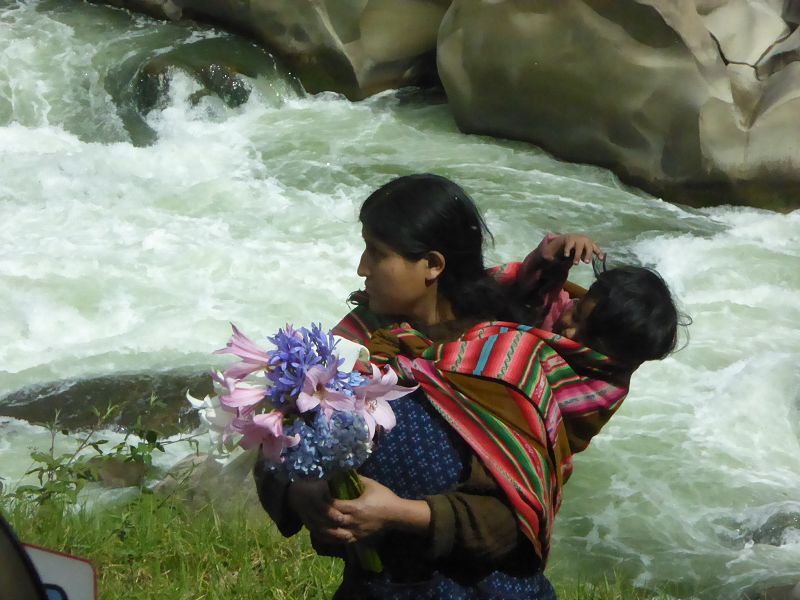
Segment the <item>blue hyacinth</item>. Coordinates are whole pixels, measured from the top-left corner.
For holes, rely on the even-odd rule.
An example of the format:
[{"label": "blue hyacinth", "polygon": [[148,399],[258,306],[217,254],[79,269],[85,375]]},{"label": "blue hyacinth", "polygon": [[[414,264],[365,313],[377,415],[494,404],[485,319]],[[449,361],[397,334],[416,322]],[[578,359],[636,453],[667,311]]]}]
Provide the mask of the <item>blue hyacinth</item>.
[{"label": "blue hyacinth", "polygon": [[[276,335],[267,339],[275,345],[275,350],[271,351],[269,364],[272,369],[266,374],[272,385],[265,394],[276,408],[297,397],[301,390],[308,370],[316,365],[329,366],[335,359],[333,352],[337,342],[330,333],[325,333],[319,324],[312,324],[311,329],[303,328],[296,330],[289,326],[285,329],[280,329]],[[338,379],[347,374],[338,374]]]},{"label": "blue hyacinth", "polygon": [[329,478],[333,473],[357,468],[366,460],[370,452],[370,443],[368,427],[360,415],[344,411],[334,412],[329,421],[320,410],[316,410],[310,423],[303,419],[297,419],[284,430],[287,435],[299,437],[299,443],[282,451],[283,462],[280,466],[290,478],[317,479]]}]

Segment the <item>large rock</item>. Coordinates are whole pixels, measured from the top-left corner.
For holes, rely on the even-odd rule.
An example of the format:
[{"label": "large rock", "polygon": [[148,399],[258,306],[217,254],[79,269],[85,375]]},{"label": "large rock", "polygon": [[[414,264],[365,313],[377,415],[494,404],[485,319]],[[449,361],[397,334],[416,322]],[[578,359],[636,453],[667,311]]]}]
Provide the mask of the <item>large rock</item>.
[{"label": "large rock", "polygon": [[793,2],[788,2],[786,19],[782,17],[783,0],[635,0],[629,3],[604,0],[515,1],[511,0],[454,0],[442,23],[438,43],[438,68],[455,116],[463,131],[528,140],[567,160],[597,164],[613,169],[624,180],[671,200],[699,204],[736,202],[787,209],[800,206],[800,32],[789,20]]},{"label": "large rock", "polygon": [[125,7],[173,20],[195,17],[228,26],[249,35],[282,58],[308,91],[313,93],[325,90],[337,91],[353,99],[359,99],[383,90],[422,82],[435,75],[435,52],[438,27],[451,0],[117,0],[102,0],[109,4]]},{"label": "large rock", "polygon": [[197,413],[191,409],[185,395],[188,390],[197,398],[213,392],[211,377],[207,372],[200,373],[181,370],[160,372],[116,374],[76,380],[63,380],[27,387],[0,398],[0,416],[7,416],[35,423],[52,423],[57,416],[59,429],[82,430],[97,426],[98,414],[103,415],[110,406],[117,407],[103,427],[133,428],[140,424],[141,428],[154,430],[165,436],[195,429],[199,424]]}]

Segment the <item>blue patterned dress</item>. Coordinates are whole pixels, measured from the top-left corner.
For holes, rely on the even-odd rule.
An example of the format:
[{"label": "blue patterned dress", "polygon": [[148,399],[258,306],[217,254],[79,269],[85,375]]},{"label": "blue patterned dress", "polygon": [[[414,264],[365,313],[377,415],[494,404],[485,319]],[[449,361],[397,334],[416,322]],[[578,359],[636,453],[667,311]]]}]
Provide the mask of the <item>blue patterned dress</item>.
[{"label": "blue patterned dress", "polygon": [[[555,592],[536,562],[528,557],[535,556],[532,546],[524,561],[517,556],[496,570],[476,563],[469,564],[427,560],[425,541],[410,535],[390,534],[381,542],[380,551],[385,571],[377,575],[364,573],[351,565],[346,565],[343,582],[336,595],[336,600],[355,598],[401,600],[534,599],[555,599]],[[420,390],[391,403],[397,419],[396,426],[379,440],[373,455],[359,470],[361,474],[376,480],[404,499],[418,499],[450,490],[468,477],[472,453],[468,445],[445,421],[430,404]]]}]

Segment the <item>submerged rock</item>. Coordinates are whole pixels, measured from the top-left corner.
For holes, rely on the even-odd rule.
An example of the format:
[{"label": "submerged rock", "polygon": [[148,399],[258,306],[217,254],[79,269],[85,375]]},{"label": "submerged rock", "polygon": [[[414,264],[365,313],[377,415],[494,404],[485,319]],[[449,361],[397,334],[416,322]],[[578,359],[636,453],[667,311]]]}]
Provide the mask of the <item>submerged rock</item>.
[{"label": "submerged rock", "polygon": [[166,107],[169,99],[170,75],[176,70],[184,71],[191,77],[202,83],[203,88],[191,96],[190,100],[195,104],[203,97],[209,95],[217,95],[230,109],[244,104],[249,98],[251,89],[249,85],[231,65],[214,63],[195,66],[166,54],[152,59],[142,65],[131,84],[135,107],[138,113],[143,116],[155,109],[162,109]]},{"label": "submerged rock", "polygon": [[203,83],[207,91],[216,95],[229,107],[233,108],[244,104],[249,98],[251,89],[247,82],[236,71],[234,67],[222,64],[208,64],[197,70],[196,75]]},{"label": "submerged rock", "polygon": [[169,87],[169,70],[170,66],[168,62],[153,60],[143,65],[138,71],[132,84],[134,102],[137,113],[143,116],[155,109],[163,109],[167,106]]},{"label": "submerged rock", "polygon": [[455,0],[443,21],[438,38],[438,70],[459,126],[465,131],[530,141],[567,160],[592,163],[613,169],[624,180],[670,200],[703,205],[732,202],[779,208],[800,207],[800,61],[800,31],[781,17],[782,0],[641,0],[625,3],[573,0],[534,2]]},{"label": "submerged rock", "polygon": [[779,511],[772,515],[760,526],[752,532],[752,540],[756,543],[778,546],[789,543],[790,537],[800,539],[800,512],[786,511]]},{"label": "submerged rock", "polygon": [[[134,54],[110,72],[105,83],[106,89],[114,100],[119,114],[135,145],[146,145],[155,142],[156,134],[145,119],[151,111],[164,109],[170,101],[170,85],[172,77],[176,72],[184,73],[197,82],[200,89],[188,98],[194,105],[204,97],[212,95],[217,97],[229,108],[235,108],[246,103],[251,95],[254,81],[259,78],[284,80],[288,79],[271,56],[251,41],[228,37],[206,39],[185,43],[166,51],[148,49],[143,52]],[[276,96],[276,101],[283,101],[283,94],[296,95],[302,91],[295,80],[285,86],[269,86],[270,93]]]},{"label": "submerged rock", "polygon": [[140,419],[143,428],[157,431],[163,435],[171,435],[196,428],[199,424],[196,413],[191,410],[185,396],[186,390],[191,390],[193,395],[201,397],[212,391],[211,377],[206,373],[192,373],[181,371],[171,371],[158,373],[139,373],[112,375],[78,380],[59,381],[30,387],[14,392],[0,399],[0,414],[37,423],[52,423],[58,410],[58,427],[71,430],[91,427],[98,420],[92,409],[102,412],[111,404],[121,407],[112,420],[111,425],[126,429],[135,426]]},{"label": "submerged rock", "polygon": [[143,115],[156,108],[164,108],[168,100],[170,73],[176,70],[182,71],[200,83],[204,88],[196,95],[195,102],[204,95],[212,94],[217,96],[231,109],[246,103],[251,93],[251,87],[244,77],[254,78],[267,66],[259,63],[268,57],[253,47],[252,52],[246,54],[226,40],[210,39],[186,44],[148,59],[139,65],[136,73],[129,85],[138,111]]}]

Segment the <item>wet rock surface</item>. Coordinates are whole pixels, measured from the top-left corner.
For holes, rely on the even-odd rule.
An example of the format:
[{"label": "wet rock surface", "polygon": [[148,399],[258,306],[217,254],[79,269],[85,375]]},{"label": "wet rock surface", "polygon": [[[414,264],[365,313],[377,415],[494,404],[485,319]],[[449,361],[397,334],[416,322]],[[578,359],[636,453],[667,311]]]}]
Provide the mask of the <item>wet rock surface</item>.
[{"label": "wet rock surface", "polygon": [[[198,83],[200,89],[189,97],[190,102],[195,105],[207,96],[217,97],[231,110],[247,102],[253,90],[253,82],[260,77],[270,78],[281,69],[272,56],[255,44],[242,39],[228,38],[211,38],[186,43],[170,50],[148,50],[134,54],[110,73],[106,81],[106,89],[114,100],[120,117],[135,145],[147,145],[156,141],[156,133],[147,121],[149,112],[166,108],[170,100],[170,81],[175,72],[182,72]],[[300,86],[295,82],[294,92],[301,92]],[[280,89],[272,91],[278,96],[282,95]]]},{"label": "wet rock surface", "polygon": [[786,511],[780,511],[770,516],[762,525],[752,532],[752,540],[756,543],[780,546],[790,542],[789,537],[793,536],[800,540],[800,512]]},{"label": "wet rock surface", "polygon": [[[107,0],[111,3],[172,20],[199,18],[247,35],[282,59],[310,93],[332,90],[357,100],[386,89],[442,80],[459,127],[464,131],[532,142],[562,159],[609,167],[624,181],[671,201],[700,206],[734,203],[787,211],[800,206],[800,73],[800,3],[790,0],[638,0],[627,3],[587,0],[519,3],[513,0],[250,0]],[[220,62],[193,70],[207,88],[198,97],[214,93],[233,105],[246,95],[242,82]],[[142,111],[156,105],[165,92],[161,65],[144,66],[137,81]]]},{"label": "wet rock surface", "polygon": [[106,0],[107,4],[128,8],[170,20],[193,19],[213,22],[249,36],[280,57],[299,78],[308,92],[335,91],[354,99],[360,99],[380,91],[435,80],[435,54],[438,26],[451,0],[253,0],[246,2],[234,0]]},{"label": "wet rock surface", "polygon": [[212,391],[212,383],[208,373],[169,371],[171,372],[121,374],[77,380],[59,381],[22,389],[0,399],[0,416],[7,416],[42,424],[52,422],[58,410],[58,427],[73,430],[91,427],[98,420],[92,409],[102,412],[110,405],[117,405],[121,407],[110,425],[123,429],[132,428],[140,418],[143,428],[156,430],[164,436],[195,429],[200,424],[197,416],[190,408],[185,396],[187,389],[196,397],[202,397]]},{"label": "wet rock surface", "polygon": [[562,158],[609,167],[625,181],[670,200],[692,204],[740,203],[782,210],[800,207],[800,60],[800,30],[783,16],[784,3],[778,0],[665,1],[653,0],[619,3],[584,0],[520,3],[509,0],[491,1],[455,0],[443,21],[438,38],[438,70],[459,125],[465,131],[531,141]]}]

